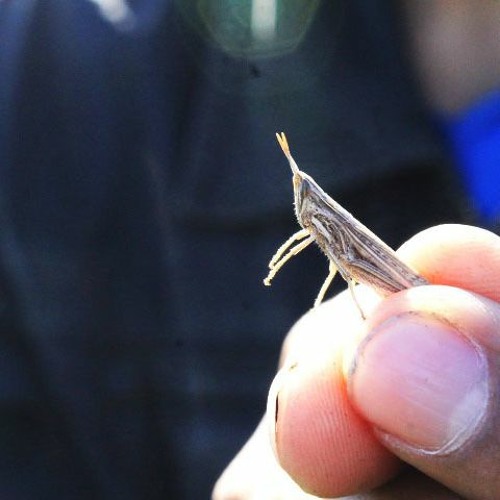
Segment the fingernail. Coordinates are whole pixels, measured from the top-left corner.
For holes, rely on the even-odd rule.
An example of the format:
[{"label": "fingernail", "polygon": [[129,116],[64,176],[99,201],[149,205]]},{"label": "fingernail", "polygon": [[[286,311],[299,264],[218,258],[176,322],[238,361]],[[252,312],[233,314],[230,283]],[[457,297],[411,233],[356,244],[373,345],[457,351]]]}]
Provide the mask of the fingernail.
[{"label": "fingernail", "polygon": [[436,319],[413,314],[406,314],[386,321],[367,337],[358,350],[350,372],[349,389],[354,403],[364,417],[384,433],[413,447],[435,453],[447,453],[459,447],[472,436],[480,425],[488,403],[488,369],[485,357],[478,347],[451,326]]},{"label": "fingernail", "polygon": [[269,438],[274,454],[278,459],[277,444],[277,438],[280,404],[280,392],[290,375],[290,373],[296,369],[297,363],[288,363],[279,370],[274,379],[271,385],[268,396],[266,414]]}]

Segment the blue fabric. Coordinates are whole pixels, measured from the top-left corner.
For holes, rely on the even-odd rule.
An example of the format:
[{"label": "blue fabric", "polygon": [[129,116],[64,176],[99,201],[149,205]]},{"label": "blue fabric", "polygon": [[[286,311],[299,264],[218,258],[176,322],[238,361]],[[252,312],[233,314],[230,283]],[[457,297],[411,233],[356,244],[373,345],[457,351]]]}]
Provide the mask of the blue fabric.
[{"label": "blue fabric", "polygon": [[473,205],[481,221],[485,224],[492,224],[499,219],[500,215],[500,90],[489,93],[465,110],[455,115],[441,116],[439,121],[447,138],[453,156],[461,174]]}]

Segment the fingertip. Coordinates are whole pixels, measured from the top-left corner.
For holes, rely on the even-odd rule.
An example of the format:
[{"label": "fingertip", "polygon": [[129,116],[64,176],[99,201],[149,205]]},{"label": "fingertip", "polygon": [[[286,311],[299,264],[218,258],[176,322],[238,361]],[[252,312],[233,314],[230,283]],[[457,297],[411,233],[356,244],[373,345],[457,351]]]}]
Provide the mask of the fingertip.
[{"label": "fingertip", "polygon": [[369,426],[353,409],[347,396],[341,368],[340,357],[333,354],[329,356],[325,354],[322,359],[300,361],[290,369],[282,370],[271,392],[268,415],[270,416],[271,437],[274,442],[274,450],[281,465],[306,492],[322,497],[338,497],[370,490],[382,484],[394,476],[399,468],[400,462],[378,442]]},{"label": "fingertip", "polygon": [[466,497],[496,498],[490,494],[500,487],[498,468],[500,456],[499,436],[500,406],[498,395],[500,384],[500,338],[498,334],[500,307],[496,302],[469,292],[447,286],[425,286],[408,290],[387,298],[367,322],[370,331],[359,347],[353,362],[348,385],[353,403],[364,418],[373,424],[377,436],[385,446],[405,461]]},{"label": "fingertip", "polygon": [[378,428],[400,440],[427,452],[444,454],[462,446],[476,430],[485,413],[489,394],[487,361],[480,348],[446,322],[418,313],[405,313],[381,324],[361,345],[357,357],[356,368],[351,371],[350,387],[353,402],[365,418]]},{"label": "fingertip", "polygon": [[457,287],[473,291],[494,300],[500,300],[500,237],[488,230],[472,226],[456,224],[445,224],[429,228],[417,234],[400,247],[397,252],[403,261],[419,272],[431,282]]}]

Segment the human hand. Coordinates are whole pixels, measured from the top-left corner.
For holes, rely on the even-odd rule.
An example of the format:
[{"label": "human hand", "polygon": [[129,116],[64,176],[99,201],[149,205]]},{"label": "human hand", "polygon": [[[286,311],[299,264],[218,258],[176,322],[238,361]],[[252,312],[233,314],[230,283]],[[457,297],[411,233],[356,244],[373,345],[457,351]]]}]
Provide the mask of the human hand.
[{"label": "human hand", "polygon": [[365,499],[374,498],[437,499],[460,498],[494,499],[500,496],[500,299],[500,238],[486,231],[466,226],[449,225],[432,228],[415,236],[397,252],[402,258],[435,285],[413,288],[381,300],[360,286],[357,295],[369,319],[362,321],[348,294],[343,293],[304,316],[291,331],[284,345],[281,368],[271,388],[266,416],[252,437],[226,470],[215,487],[213,500],[260,499],[307,499],[353,495]]}]

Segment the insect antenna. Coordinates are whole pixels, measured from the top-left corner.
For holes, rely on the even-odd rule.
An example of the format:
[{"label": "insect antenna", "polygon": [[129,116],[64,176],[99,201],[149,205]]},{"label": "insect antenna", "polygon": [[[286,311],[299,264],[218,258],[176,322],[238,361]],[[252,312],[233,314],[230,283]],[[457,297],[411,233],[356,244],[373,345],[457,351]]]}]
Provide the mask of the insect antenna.
[{"label": "insect antenna", "polygon": [[276,137],[279,144],[289,163],[293,174],[295,175],[300,174],[300,170],[297,164],[293,158],[291,154],[287,139],[284,132],[276,133]]}]

